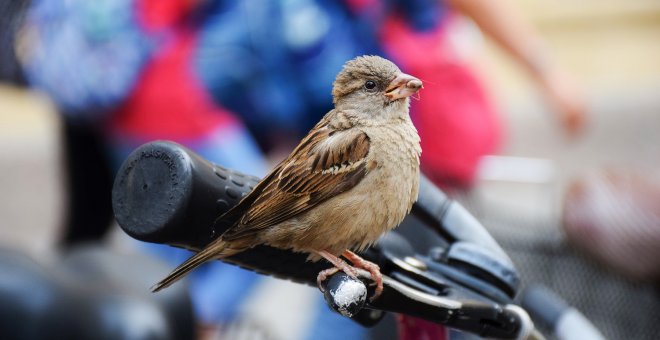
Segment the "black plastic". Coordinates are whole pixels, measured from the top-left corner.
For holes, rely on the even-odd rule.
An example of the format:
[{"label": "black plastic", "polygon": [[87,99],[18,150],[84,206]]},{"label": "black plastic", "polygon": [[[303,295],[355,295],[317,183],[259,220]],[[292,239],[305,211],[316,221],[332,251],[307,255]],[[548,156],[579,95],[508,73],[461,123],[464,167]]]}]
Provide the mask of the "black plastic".
[{"label": "black plastic", "polygon": [[195,319],[186,287],[181,285],[175,286],[164,294],[150,294],[148,287],[161,276],[165,269],[163,264],[148,257],[135,254],[123,255],[111,252],[96,245],[72,248],[62,259],[50,259],[48,265],[43,265],[16,251],[0,249],[0,339],[132,339],[136,340],[181,339],[191,339],[196,337]]},{"label": "black plastic", "polygon": [[[210,163],[180,145],[170,142],[159,141],[146,144],[131,153],[118,172],[113,189],[113,207],[118,223],[127,234],[139,240],[156,243],[163,243],[193,250],[199,250],[225,231],[215,226],[215,222],[217,218],[236,204],[259,181],[256,177],[244,175]],[[314,285],[318,272],[331,266],[323,261],[311,263],[306,261],[307,255],[263,246],[258,246],[227,259],[227,261],[259,272],[296,281]]]},{"label": "black plastic", "polygon": [[477,277],[496,285],[502,290],[506,292],[508,296],[513,297],[519,285],[519,279],[516,271],[512,263],[501,261],[501,258],[491,252],[492,250],[470,242],[461,241],[451,244],[445,255],[445,260],[455,267],[460,268],[471,276]]},{"label": "black plastic", "polygon": [[365,305],[367,298],[367,287],[361,280],[353,278],[342,272],[332,276],[327,282],[324,287],[325,291],[324,296],[327,302],[332,309],[347,317],[351,317],[357,314]]},{"label": "black plastic", "polygon": [[258,178],[241,174],[208,162],[180,145],[169,142],[154,142],[145,145],[134,151],[123,164],[115,180],[113,191],[113,209],[118,222],[126,233],[133,237],[147,242],[164,243],[185,247],[200,248],[207,244],[222,232],[213,229],[215,219],[238,203],[243,196],[257,184]]}]

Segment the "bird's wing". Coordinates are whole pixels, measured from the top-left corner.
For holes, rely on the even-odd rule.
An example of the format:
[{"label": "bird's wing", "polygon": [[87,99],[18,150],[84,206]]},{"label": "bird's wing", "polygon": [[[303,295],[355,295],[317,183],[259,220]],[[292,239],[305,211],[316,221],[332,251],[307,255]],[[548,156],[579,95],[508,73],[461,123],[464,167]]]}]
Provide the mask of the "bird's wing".
[{"label": "bird's wing", "polygon": [[370,147],[370,139],[365,133],[356,129],[339,130],[330,127],[324,119],[305,137],[288,158],[278,165],[255,189],[244,201],[249,206],[238,222],[221,235],[224,240],[229,241],[244,237],[287,220],[311,209],[330,198],[347,191],[357,185],[376,164],[372,162],[368,164],[367,157]]}]

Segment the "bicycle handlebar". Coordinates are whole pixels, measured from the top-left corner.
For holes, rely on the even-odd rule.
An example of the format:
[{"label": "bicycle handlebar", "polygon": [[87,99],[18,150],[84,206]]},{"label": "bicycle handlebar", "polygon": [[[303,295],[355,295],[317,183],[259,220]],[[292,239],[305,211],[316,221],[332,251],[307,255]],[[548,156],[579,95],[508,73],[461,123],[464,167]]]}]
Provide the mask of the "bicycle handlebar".
[{"label": "bicycle handlebar", "polygon": [[[112,196],[113,208],[117,220],[122,229],[132,237],[142,241],[166,244],[196,251],[201,249],[224,231],[215,225],[216,218],[238,203],[243,196],[258,182],[258,178],[242,174],[210,163],[191,151],[171,142],[154,142],[143,146],[132,153],[122,166],[115,180]],[[316,274],[327,266],[323,262],[307,263],[305,255],[264,246],[258,246],[229,258],[227,261],[255,271],[296,281],[311,284]]]},{"label": "bicycle handlebar", "polygon": [[[444,251],[423,257],[413,251],[405,257],[391,249],[415,249],[405,241],[392,236],[369,250],[362,256],[380,265],[385,276],[385,288],[381,297],[366,306],[370,309],[404,313],[490,337],[515,338],[530,328],[523,310],[509,304],[518,287],[518,276],[509,258],[478,221],[457,203],[449,199],[427,179],[422,176],[418,200],[411,213],[452,244]],[[259,179],[210,163],[186,148],[171,142],[158,141],[146,144],[135,150],[122,165],[115,180],[112,196],[113,207],[118,223],[127,234],[141,241],[166,244],[198,251],[224,232],[225,226],[215,223],[217,218],[236,204],[255,186]],[[265,246],[258,246],[223,260],[261,273],[313,285],[319,272],[329,267],[324,261],[306,262],[306,255]],[[375,313],[358,313],[353,318],[364,324],[377,322],[380,318]]]}]

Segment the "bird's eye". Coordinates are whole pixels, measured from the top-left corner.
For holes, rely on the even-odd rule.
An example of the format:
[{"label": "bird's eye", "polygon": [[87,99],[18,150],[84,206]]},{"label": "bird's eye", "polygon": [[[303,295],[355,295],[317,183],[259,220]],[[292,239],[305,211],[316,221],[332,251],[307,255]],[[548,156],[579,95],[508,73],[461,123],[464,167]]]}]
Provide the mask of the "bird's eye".
[{"label": "bird's eye", "polygon": [[365,88],[370,91],[376,89],[377,83],[372,80],[367,80],[364,85]]}]

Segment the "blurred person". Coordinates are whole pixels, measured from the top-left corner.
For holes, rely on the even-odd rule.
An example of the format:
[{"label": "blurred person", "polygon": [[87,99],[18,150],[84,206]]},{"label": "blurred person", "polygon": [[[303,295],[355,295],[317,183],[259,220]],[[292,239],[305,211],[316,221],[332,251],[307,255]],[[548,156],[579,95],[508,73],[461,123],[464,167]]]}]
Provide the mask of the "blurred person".
[{"label": "blurred person", "polygon": [[109,192],[112,185],[112,169],[106,150],[101,119],[130,91],[139,70],[146,61],[148,50],[136,26],[123,13],[128,10],[129,3],[125,1],[112,2],[104,1],[94,5],[84,3],[68,6],[59,1],[32,1],[17,43],[17,52],[23,65],[29,85],[44,92],[52,98],[62,115],[62,130],[65,196],[66,200],[60,245],[66,247],[82,242],[95,241],[104,236],[112,220],[112,212]]},{"label": "blurred person", "polygon": [[462,0],[432,1],[416,1],[417,6],[409,6],[398,15],[389,15],[381,26],[380,34],[385,51],[406,70],[417,75],[428,84],[422,95],[425,99],[413,104],[413,116],[422,138],[422,166],[424,173],[437,184],[447,187],[469,188],[474,181],[480,158],[485,155],[496,153],[503,137],[498,113],[487,92],[479,79],[472,70],[457,40],[466,37],[456,37],[455,31],[461,26],[461,15],[474,21],[483,32],[490,37],[530,74],[536,82],[557,116],[557,120],[569,136],[577,135],[582,129],[585,122],[585,103],[580,89],[570,75],[553,61],[548,50],[533,28],[523,18],[510,1]]},{"label": "blurred person", "polygon": [[585,122],[585,107],[583,95],[571,76],[555,63],[540,38],[509,1],[492,2],[487,0],[419,0],[411,1],[389,0],[348,0],[340,2],[299,0],[257,5],[249,1],[240,4],[216,1],[202,30],[196,64],[201,78],[216,100],[240,115],[264,148],[268,150],[282,144],[290,148],[330,107],[330,86],[343,61],[361,54],[380,54],[396,62],[406,72],[417,74],[425,81],[424,100],[413,103],[412,113],[423,142],[422,166],[426,174],[439,184],[468,188],[472,185],[480,157],[497,152],[503,136],[497,110],[457,40],[470,38],[457,34],[466,17],[472,20],[532,76],[555,113],[559,124],[571,136],[579,134]]},{"label": "blurred person", "polygon": [[[186,1],[170,1],[158,9],[158,1],[103,1],[91,3],[84,1],[33,1],[29,10],[18,49],[31,86],[47,93],[58,106],[64,121],[68,187],[68,218],[64,227],[64,245],[69,246],[80,241],[99,241],[108,229],[111,216],[110,193],[113,173],[131,151],[143,143],[156,139],[169,139],[191,147],[211,161],[258,175],[264,173],[265,167],[261,154],[250,136],[236,117],[209,99],[189,65],[195,42],[194,20],[189,18],[194,7]],[[237,304],[258,281],[258,275],[217,261],[199,271],[191,281],[191,292],[197,316],[205,323],[228,322],[235,313]],[[185,251],[168,247],[146,246],[152,252],[159,253],[175,263],[188,256]],[[146,9],[156,5],[156,14]]]}]

